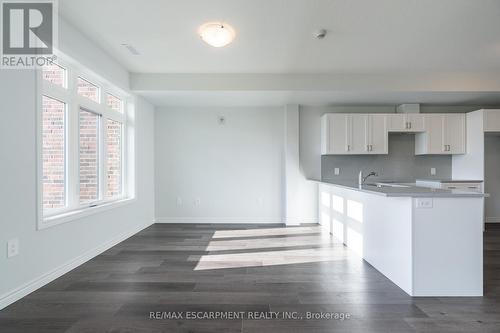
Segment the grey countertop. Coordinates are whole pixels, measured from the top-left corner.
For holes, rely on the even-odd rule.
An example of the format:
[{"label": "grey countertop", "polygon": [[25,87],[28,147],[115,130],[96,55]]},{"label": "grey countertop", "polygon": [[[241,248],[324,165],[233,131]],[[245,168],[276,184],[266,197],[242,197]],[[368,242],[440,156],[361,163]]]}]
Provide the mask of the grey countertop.
[{"label": "grey countertop", "polygon": [[[390,197],[465,197],[478,198],[487,197],[488,194],[474,192],[455,190],[431,188],[426,187],[416,186],[415,183],[392,183],[403,186],[397,187],[385,186],[379,187],[370,182],[360,187],[356,181],[348,181],[332,182],[312,180],[320,183],[326,184],[359,191],[379,195]],[[384,183],[390,183],[389,181]]]}]

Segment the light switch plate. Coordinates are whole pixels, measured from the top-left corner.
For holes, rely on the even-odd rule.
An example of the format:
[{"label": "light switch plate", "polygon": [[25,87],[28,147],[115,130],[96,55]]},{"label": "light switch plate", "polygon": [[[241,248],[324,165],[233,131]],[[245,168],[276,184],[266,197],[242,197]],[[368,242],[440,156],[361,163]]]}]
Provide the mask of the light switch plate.
[{"label": "light switch plate", "polygon": [[10,258],[15,256],[19,254],[19,239],[15,238],[16,239],[12,239],[7,242],[7,257]]},{"label": "light switch plate", "polygon": [[421,208],[425,209],[432,208],[433,206],[433,199],[431,198],[417,198],[416,201],[415,206],[416,204],[416,208]]},{"label": "light switch plate", "polygon": [[430,172],[432,176],[435,176],[436,174],[436,168],[431,168]]},{"label": "light switch plate", "polygon": [[340,173],[340,168],[334,168],[334,175],[339,175]]}]

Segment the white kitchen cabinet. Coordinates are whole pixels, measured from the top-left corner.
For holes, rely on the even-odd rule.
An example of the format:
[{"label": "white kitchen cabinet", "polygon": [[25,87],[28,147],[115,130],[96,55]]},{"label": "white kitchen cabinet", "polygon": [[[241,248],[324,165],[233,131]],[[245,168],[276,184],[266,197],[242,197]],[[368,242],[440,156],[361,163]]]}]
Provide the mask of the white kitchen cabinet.
[{"label": "white kitchen cabinet", "polygon": [[327,114],[322,117],[322,155],[329,155],[364,154],[388,154],[387,120],[385,115],[349,114]]},{"label": "white kitchen cabinet", "polygon": [[432,154],[442,154],[446,155],[459,154],[465,154],[466,148],[466,133],[465,114],[424,114],[424,126],[425,132],[416,134],[416,147],[415,152],[417,155]]},{"label": "white kitchen cabinet", "polygon": [[484,131],[487,132],[500,132],[500,110],[492,109],[488,109],[490,110],[484,110]]},{"label": "white kitchen cabinet", "polygon": [[389,132],[411,132],[409,133],[418,132],[424,132],[424,114],[389,114],[387,117],[387,124]]},{"label": "white kitchen cabinet", "polygon": [[385,115],[373,114],[368,116],[368,149],[370,154],[388,154],[388,143],[387,122],[387,118]]},{"label": "white kitchen cabinet", "polygon": [[322,117],[321,136],[321,151],[322,155],[337,154],[348,154],[351,149],[350,138],[350,132],[351,122],[349,114],[327,114]]}]

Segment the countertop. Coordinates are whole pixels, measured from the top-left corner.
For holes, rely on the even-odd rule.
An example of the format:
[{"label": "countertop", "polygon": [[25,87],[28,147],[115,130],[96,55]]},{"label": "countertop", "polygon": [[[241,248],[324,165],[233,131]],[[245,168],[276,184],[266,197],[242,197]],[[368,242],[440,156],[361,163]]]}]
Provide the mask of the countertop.
[{"label": "countertop", "polygon": [[[319,183],[336,186],[353,190],[389,197],[466,197],[477,198],[488,197],[488,194],[473,192],[457,190],[441,189],[416,186],[415,183],[394,183],[392,184],[403,185],[405,187],[395,187],[385,186],[379,187],[375,185],[369,185],[374,183],[369,182],[368,183],[360,187],[356,181],[346,181],[334,182],[311,180]],[[384,183],[392,183],[387,181]]]}]

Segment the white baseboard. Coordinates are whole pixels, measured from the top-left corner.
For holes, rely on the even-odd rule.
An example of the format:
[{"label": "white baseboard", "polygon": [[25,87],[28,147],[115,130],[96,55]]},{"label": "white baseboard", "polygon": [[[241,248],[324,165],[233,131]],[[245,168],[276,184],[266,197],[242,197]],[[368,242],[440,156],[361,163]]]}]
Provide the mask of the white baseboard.
[{"label": "white baseboard", "polygon": [[258,224],[283,224],[282,219],[278,218],[258,218],[236,217],[158,217],[155,219],[155,223],[159,223],[196,224]]},{"label": "white baseboard", "polygon": [[299,225],[303,223],[318,223],[318,218],[299,218],[287,219],[284,221],[280,218],[259,218],[237,217],[160,217],[155,219],[155,223],[159,223],[198,224],[196,223],[205,224],[278,224],[295,225]]},{"label": "white baseboard", "polygon": [[56,279],[105,251],[153,224],[152,223],[141,224],[136,226],[130,230],[121,234],[106,242],[61,265],[53,270],[38,277],[5,294],[0,296],[0,310],[22,298]]},{"label": "white baseboard", "polygon": [[286,218],[286,220],[285,221],[287,226],[298,226],[302,224],[317,224],[319,223],[317,218]]},{"label": "white baseboard", "polygon": [[500,223],[500,217],[486,217],[485,222],[488,223]]}]

